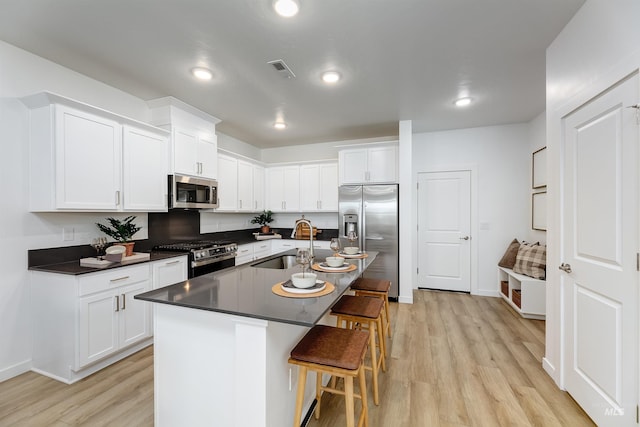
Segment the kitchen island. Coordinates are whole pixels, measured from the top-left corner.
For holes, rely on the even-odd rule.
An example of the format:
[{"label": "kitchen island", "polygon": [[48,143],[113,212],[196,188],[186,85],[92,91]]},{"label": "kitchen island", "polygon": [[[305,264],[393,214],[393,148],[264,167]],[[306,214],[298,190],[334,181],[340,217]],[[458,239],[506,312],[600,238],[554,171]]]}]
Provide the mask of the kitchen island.
[{"label": "kitchen island", "polygon": [[[288,298],[272,293],[273,284],[285,281],[295,272],[301,271],[299,266],[280,269],[259,267],[262,261],[295,254],[294,250],[249,264],[212,273],[139,295],[134,298],[154,303],[154,381],[155,425],[160,426],[280,426],[292,424],[298,371],[287,363],[290,351],[311,326],[320,323],[335,325],[335,320],[328,318],[329,309],[348,289],[351,283],[364,272],[375,259],[376,252],[367,253],[367,258],[346,260],[358,268],[348,273],[318,273],[318,279],[335,284],[335,290],[326,296],[305,298]],[[314,398],[313,380],[310,376],[304,403],[309,408]],[[330,251],[317,250],[315,260],[320,261],[331,255]]]}]

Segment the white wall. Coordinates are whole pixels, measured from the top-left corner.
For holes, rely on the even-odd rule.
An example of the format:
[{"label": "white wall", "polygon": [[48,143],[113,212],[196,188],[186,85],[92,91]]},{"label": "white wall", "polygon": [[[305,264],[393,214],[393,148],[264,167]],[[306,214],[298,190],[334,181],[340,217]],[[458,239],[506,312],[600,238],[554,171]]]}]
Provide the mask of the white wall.
[{"label": "white wall", "polygon": [[261,150],[258,148],[235,138],[225,134],[218,132],[216,132],[218,139],[218,149],[225,150],[258,161],[260,161],[262,157]]},{"label": "white wall", "polygon": [[394,137],[383,137],[379,138],[373,138],[330,142],[295,146],[280,147],[262,150],[262,160],[266,163],[285,163],[294,162],[298,163],[306,161],[329,160],[338,160],[338,153],[340,149],[345,149],[354,145],[384,143],[384,142],[395,141]]},{"label": "white wall", "polygon": [[[640,15],[640,2],[636,0],[588,0],[547,49],[547,105],[546,110],[548,158],[548,202],[547,217],[548,223],[547,240],[548,244],[547,263],[550,267],[560,265],[560,195],[557,190],[560,183],[560,162],[561,118],[625,76],[640,67],[640,26],[638,22]],[[547,299],[545,369],[562,388],[562,345],[561,340],[562,320],[560,274],[557,268],[547,268]]]},{"label": "white wall", "polygon": [[452,170],[474,166],[477,171],[478,224],[474,224],[478,234],[471,237],[476,240],[478,250],[477,277],[477,294],[498,296],[498,287],[496,266],[513,237],[521,240],[528,238],[530,229],[529,201],[530,197],[530,177],[527,165],[530,160],[529,125],[524,124],[486,127],[440,132],[413,134],[413,169],[415,173],[434,171]]},{"label": "white wall", "polygon": [[[529,123],[528,135],[529,143],[529,150],[531,155],[536,151],[546,146],[546,114],[543,112]],[[546,231],[534,230],[530,225],[527,240],[531,242],[540,242],[541,244],[545,244],[547,239]],[[529,178],[530,176],[529,188],[531,189],[532,165],[532,161],[530,156],[529,165]],[[529,212],[532,212],[531,201],[531,196],[529,199]],[[537,190],[532,190],[530,192],[546,191],[546,189],[535,189]]]},{"label": "white wall", "polygon": [[[106,216],[122,217],[119,215],[79,213],[75,214],[48,213],[44,214],[29,213],[26,195],[28,186],[28,109],[15,98],[46,90],[58,93],[120,114],[144,121],[148,120],[149,114],[145,102],[125,93],[0,41],[0,139],[2,146],[2,155],[0,159],[0,176],[3,196],[1,210],[3,226],[0,232],[0,269],[2,276],[0,283],[0,369],[0,381],[30,368],[31,346],[29,287],[27,264],[27,249],[33,249],[88,244],[92,238],[101,235],[94,223],[103,221]],[[144,227],[135,237],[142,239],[147,237],[147,214],[139,214],[136,223]],[[62,241],[62,227],[74,230],[74,240]]]},{"label": "white wall", "polygon": [[[252,213],[214,213],[200,212],[200,227],[201,233],[206,233],[258,228],[260,226],[249,222],[258,214]],[[314,226],[320,230],[325,229],[338,229],[338,221],[336,213],[305,213],[305,218],[310,220]],[[296,219],[301,218],[302,213],[274,213],[273,217],[274,221],[270,225],[272,229],[285,228],[294,228]],[[282,238],[290,238],[283,235]]]}]

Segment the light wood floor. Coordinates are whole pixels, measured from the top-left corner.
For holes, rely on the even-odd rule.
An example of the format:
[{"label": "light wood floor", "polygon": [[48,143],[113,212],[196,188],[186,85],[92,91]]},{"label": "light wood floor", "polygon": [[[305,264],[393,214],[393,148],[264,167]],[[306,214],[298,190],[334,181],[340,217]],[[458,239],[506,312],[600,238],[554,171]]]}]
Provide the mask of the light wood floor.
[{"label": "light wood floor", "polygon": [[[559,390],[541,367],[541,359],[544,353],[544,321],[523,320],[498,298],[480,297],[447,292],[414,291],[414,305],[392,304],[393,336],[387,372],[380,375],[380,406],[376,407],[369,396],[370,427],[465,426],[589,426],[594,425],[568,394]],[[69,386],[33,373],[24,374],[0,384],[0,426],[153,426],[153,351],[150,347],[75,384]],[[342,397],[330,395],[323,398],[321,421],[311,420],[310,427],[344,425],[344,406]]]}]

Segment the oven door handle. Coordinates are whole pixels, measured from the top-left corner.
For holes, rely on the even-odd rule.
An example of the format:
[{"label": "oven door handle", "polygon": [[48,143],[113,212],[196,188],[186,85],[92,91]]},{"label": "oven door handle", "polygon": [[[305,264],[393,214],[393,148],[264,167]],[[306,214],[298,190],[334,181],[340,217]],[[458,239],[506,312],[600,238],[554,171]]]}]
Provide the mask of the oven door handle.
[{"label": "oven door handle", "polygon": [[207,265],[226,260],[231,259],[236,257],[236,252],[231,252],[233,253],[226,254],[222,256],[207,259],[203,260],[197,260],[199,261],[194,260],[191,264],[192,268],[195,268]]}]

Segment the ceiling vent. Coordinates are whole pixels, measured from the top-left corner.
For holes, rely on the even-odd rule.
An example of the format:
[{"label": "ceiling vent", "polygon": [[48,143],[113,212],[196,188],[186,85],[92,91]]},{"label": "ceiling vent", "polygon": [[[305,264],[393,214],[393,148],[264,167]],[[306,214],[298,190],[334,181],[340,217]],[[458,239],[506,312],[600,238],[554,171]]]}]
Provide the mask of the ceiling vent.
[{"label": "ceiling vent", "polygon": [[284,77],[291,79],[296,77],[295,75],[288,66],[283,60],[279,59],[280,60],[269,61],[268,64],[272,65],[274,69]]}]

